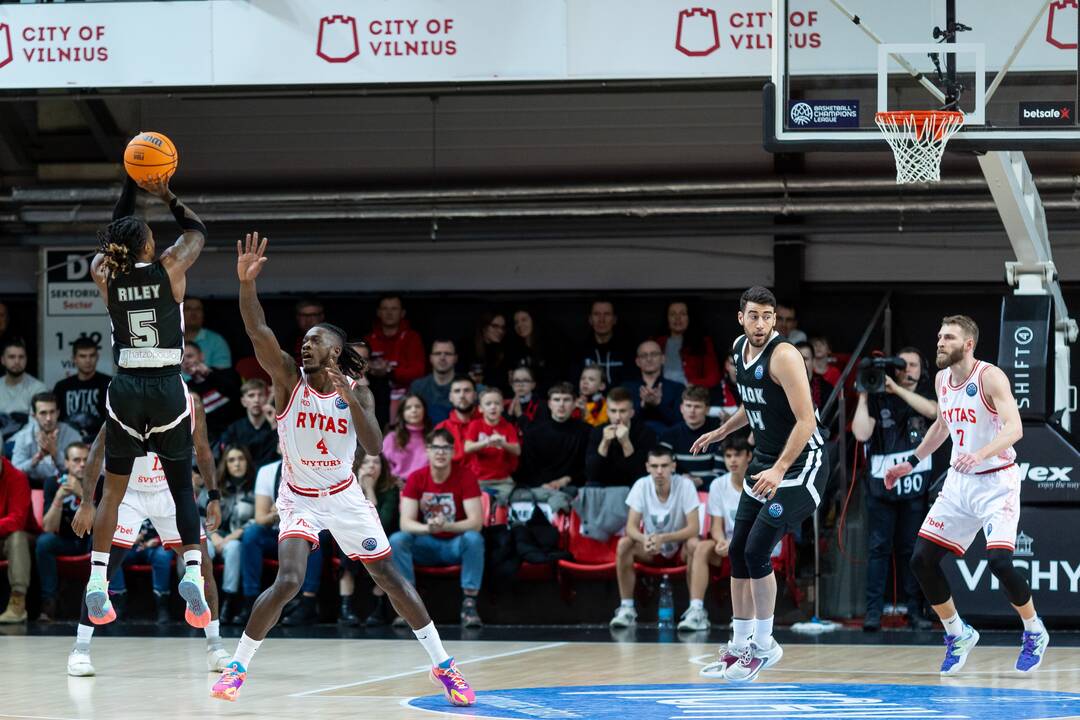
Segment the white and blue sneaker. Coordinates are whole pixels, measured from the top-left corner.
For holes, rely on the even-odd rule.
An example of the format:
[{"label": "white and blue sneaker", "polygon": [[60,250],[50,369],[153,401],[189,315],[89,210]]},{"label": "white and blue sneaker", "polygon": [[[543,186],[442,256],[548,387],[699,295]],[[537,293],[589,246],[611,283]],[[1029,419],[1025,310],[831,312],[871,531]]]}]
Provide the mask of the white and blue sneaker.
[{"label": "white and blue sneaker", "polygon": [[980,635],[974,628],[965,624],[963,632],[959,636],[945,635],[946,653],[939,672],[943,675],[952,675],[958,673],[964,666],[968,656],[980,639]]},{"label": "white and blue sneaker", "polygon": [[1017,671],[1025,674],[1033,672],[1040,666],[1049,643],[1049,636],[1045,629],[1040,632],[1024,632],[1021,650],[1015,665]]}]

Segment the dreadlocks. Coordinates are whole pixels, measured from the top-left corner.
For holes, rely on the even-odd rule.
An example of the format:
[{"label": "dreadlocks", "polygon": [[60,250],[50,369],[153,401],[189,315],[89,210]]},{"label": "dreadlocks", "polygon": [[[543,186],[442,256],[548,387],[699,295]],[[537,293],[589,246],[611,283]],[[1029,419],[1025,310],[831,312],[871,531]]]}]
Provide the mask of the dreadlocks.
[{"label": "dreadlocks", "polygon": [[342,373],[349,377],[356,378],[360,377],[367,369],[367,363],[350,344],[344,330],[333,324],[323,322],[315,326],[326,330],[337,336],[341,344],[341,352],[337,360],[338,366]]},{"label": "dreadlocks", "polygon": [[140,220],[133,216],[126,216],[113,221],[97,233],[98,251],[104,255],[104,265],[112,277],[128,273],[132,268],[147,239],[148,227]]}]

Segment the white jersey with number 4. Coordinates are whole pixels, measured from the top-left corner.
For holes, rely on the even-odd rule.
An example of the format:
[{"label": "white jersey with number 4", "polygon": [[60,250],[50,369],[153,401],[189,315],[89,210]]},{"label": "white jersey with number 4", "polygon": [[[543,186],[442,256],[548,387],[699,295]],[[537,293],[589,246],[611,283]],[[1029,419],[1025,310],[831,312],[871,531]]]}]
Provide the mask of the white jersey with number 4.
[{"label": "white jersey with number 4", "polygon": [[[983,388],[983,376],[993,365],[977,360],[967,378],[957,385],[953,385],[951,372],[947,369],[938,373],[936,385],[938,393],[939,412],[949,430],[952,441],[951,464],[962,453],[975,453],[990,444],[1003,429],[1003,423],[996,410],[992,408]],[[989,458],[973,468],[969,474],[989,473],[1014,464],[1016,457],[1015,450],[1010,446],[994,457]]]},{"label": "white jersey with number 4", "polygon": [[[282,480],[302,489],[324,490],[336,486],[352,477],[352,466],[357,444],[357,437],[347,401],[335,391],[328,395],[318,394],[308,383],[301,368],[299,379],[283,412],[277,416],[282,459]],[[350,388],[356,383],[350,379]]]}]

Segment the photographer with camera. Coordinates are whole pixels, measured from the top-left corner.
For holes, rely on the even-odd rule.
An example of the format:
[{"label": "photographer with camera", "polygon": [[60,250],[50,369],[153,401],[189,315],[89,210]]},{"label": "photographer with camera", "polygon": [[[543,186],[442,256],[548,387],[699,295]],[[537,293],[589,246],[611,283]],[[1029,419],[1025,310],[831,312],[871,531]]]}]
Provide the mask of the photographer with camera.
[{"label": "photographer with camera", "polygon": [[895,357],[866,358],[860,361],[857,380],[858,402],[851,428],[857,441],[864,443],[869,479],[867,483],[867,523],[869,534],[869,556],[867,572],[866,611],[863,628],[867,632],[879,631],[892,553],[896,550],[895,574],[907,601],[909,623],[916,629],[929,629],[930,623],[922,614],[919,587],[908,566],[917,535],[927,510],[927,489],[932,479],[931,457],[927,457],[908,475],[900,479],[892,490],[886,490],[883,481],[887,468],[905,461],[922,439],[930,423],[936,418],[938,409],[925,361],[917,349],[905,346]]}]

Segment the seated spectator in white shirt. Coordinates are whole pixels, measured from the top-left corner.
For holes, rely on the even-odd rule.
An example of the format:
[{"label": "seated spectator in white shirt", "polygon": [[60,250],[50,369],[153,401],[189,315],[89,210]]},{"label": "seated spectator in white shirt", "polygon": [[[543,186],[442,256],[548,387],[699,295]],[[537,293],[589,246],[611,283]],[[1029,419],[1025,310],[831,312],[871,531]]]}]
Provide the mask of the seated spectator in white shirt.
[{"label": "seated spectator in white shirt", "polygon": [[27,475],[32,489],[43,489],[45,480],[58,477],[65,466],[64,451],[69,445],[83,441],[80,433],[71,426],[59,421],[58,399],[52,393],[42,392],[33,396],[31,403],[33,411],[31,419],[14,437],[15,442],[12,461],[15,466]]},{"label": "seated spectator in white shirt", "polygon": [[662,566],[673,566],[692,558],[699,541],[699,500],[695,486],[689,478],[674,474],[675,462],[671,449],[659,445],[648,452],[646,468],[650,474],[635,482],[625,502],[629,509],[625,536],[620,539],[617,548],[616,569],[621,603],[609,625],[614,628],[625,628],[636,624],[637,613],[634,604],[634,593],[636,578],[634,567],[635,561]]},{"label": "seated spectator in white shirt", "polygon": [[227,342],[223,336],[218,333],[203,327],[204,317],[204,309],[202,301],[198,298],[188,296],[183,303],[184,325],[185,342],[189,343],[193,342],[198,344],[202,351],[205,364],[213,369],[232,368],[231,351]]},{"label": "seated spectator in white shirt", "polygon": [[31,397],[47,390],[46,386],[39,380],[26,372],[27,362],[26,344],[19,338],[12,338],[6,343],[0,356],[5,372],[0,384],[0,414],[22,413],[27,415],[31,414]]}]

